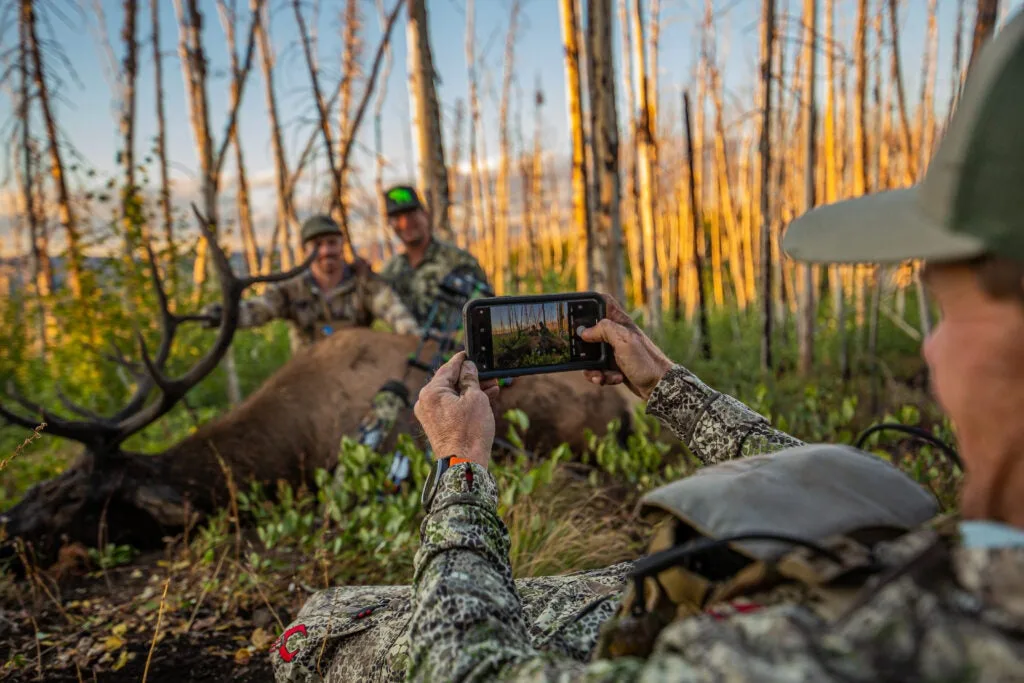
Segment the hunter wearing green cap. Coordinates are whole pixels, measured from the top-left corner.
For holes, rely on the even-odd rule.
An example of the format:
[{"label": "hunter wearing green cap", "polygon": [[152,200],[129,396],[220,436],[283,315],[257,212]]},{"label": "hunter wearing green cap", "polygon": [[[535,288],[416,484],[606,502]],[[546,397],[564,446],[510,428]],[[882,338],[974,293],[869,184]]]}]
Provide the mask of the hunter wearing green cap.
[{"label": "hunter wearing green cap", "polygon": [[[306,346],[326,337],[341,328],[356,326],[367,327],[377,320],[384,321],[398,334],[419,334],[419,325],[388,284],[370,270],[368,264],[358,258],[355,263],[347,263],[344,256],[344,236],[338,224],[329,215],[312,215],[300,226],[305,258],[315,255],[308,270],[292,279],[268,285],[262,296],[243,301],[240,308],[239,328],[257,327],[276,319],[288,320],[300,346]],[[220,316],[220,304],[215,304],[204,309],[213,324]]]},{"label": "hunter wearing green cap", "polygon": [[437,298],[441,281],[451,272],[457,269],[472,275],[478,282],[487,284],[487,276],[474,256],[466,251],[433,235],[430,217],[414,187],[405,185],[397,185],[388,189],[384,196],[388,223],[403,244],[403,251],[393,256],[384,266],[381,273],[416,317],[420,325],[425,325],[432,305]]},{"label": "hunter wearing green cap", "polygon": [[[597,384],[625,384],[709,467],[644,495],[643,508],[662,517],[645,556],[631,563],[559,576],[515,580],[509,560],[509,532],[497,511],[502,492],[488,469],[495,424],[490,406],[498,389],[459,353],[420,392],[415,413],[435,451],[458,457],[428,478],[412,587],[331,588],[312,597],[272,654],[277,681],[367,680],[548,682],[573,681],[864,683],[1024,681],[1024,151],[1024,13],[1018,13],[976,54],[960,102],[922,182],[908,189],[880,193],[815,209],[789,224],[782,246],[791,257],[812,263],[925,263],[925,281],[943,316],[923,345],[937,400],[954,424],[965,474],[957,514],[938,516],[934,498],[882,458],[844,446],[803,445],[734,398],[716,391],[662,353],[609,297],[607,317],[580,336],[612,345],[616,371],[584,373]],[[782,543],[737,539],[746,531],[788,535]],[[333,607],[333,623],[318,621],[326,605]],[[334,652],[328,664],[316,659],[324,651]]]}]

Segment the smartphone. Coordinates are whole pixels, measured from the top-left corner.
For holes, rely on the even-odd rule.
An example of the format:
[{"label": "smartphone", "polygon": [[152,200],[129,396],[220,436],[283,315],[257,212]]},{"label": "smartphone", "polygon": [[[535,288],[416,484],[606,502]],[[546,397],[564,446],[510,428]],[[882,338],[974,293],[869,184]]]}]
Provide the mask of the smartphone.
[{"label": "smartphone", "polygon": [[605,317],[605,302],[596,292],[577,292],[567,294],[491,297],[471,300],[463,308],[463,318],[467,355],[478,367],[480,379],[510,377],[590,369],[609,369],[613,356],[611,346],[601,342],[585,342],[579,335],[582,330],[592,326]]}]

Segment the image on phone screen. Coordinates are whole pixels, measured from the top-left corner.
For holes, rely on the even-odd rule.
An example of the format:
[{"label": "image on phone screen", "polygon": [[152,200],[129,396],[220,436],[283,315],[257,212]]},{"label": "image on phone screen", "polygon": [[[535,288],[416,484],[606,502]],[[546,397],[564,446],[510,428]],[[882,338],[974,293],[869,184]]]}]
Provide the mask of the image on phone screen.
[{"label": "image on phone screen", "polygon": [[600,343],[585,343],[578,335],[578,327],[591,327],[600,317],[597,302],[588,300],[564,300],[529,303],[494,304],[475,309],[471,323],[479,334],[480,344],[476,351],[483,368],[489,372],[503,372],[537,368],[561,367],[600,360],[602,352]]},{"label": "image on phone screen", "polygon": [[569,363],[572,357],[572,335],[570,331],[567,301],[551,303],[498,306],[491,308],[491,322],[494,368],[500,370],[556,365]]}]

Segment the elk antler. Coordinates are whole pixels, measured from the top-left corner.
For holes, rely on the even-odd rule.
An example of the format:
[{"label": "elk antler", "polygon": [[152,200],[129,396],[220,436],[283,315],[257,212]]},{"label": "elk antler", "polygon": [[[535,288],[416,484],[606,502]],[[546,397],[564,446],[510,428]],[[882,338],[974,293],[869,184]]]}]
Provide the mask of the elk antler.
[{"label": "elk antler", "polygon": [[[81,417],[89,417],[89,421],[73,421],[55,416],[44,408],[9,390],[13,398],[27,411],[41,417],[47,433],[77,441],[95,449],[99,446],[114,447],[166,414],[194,386],[215,369],[229,348],[238,324],[241,298],[245,290],[255,284],[277,282],[291,278],[308,268],[315,256],[314,252],[300,265],[286,272],[241,278],[235,276],[227,256],[217,242],[209,223],[193,204],[192,208],[199,222],[203,237],[207,240],[218,274],[223,302],[221,321],[213,347],[185,374],[177,378],[168,377],[164,371],[178,326],[183,322],[206,318],[194,315],[177,315],[170,312],[166,292],[160,279],[155,257],[151,245],[145,244],[148,260],[161,314],[162,337],[155,358],[151,356],[140,332],[136,332],[145,374],[139,376],[137,389],[126,405],[113,416],[103,417],[73,404],[61,393],[61,399],[67,408]],[[37,428],[39,421],[13,412],[0,403],[0,415],[8,421],[29,429]],[[117,361],[134,370],[116,347]],[[154,389],[160,390],[157,400],[146,403]]]}]

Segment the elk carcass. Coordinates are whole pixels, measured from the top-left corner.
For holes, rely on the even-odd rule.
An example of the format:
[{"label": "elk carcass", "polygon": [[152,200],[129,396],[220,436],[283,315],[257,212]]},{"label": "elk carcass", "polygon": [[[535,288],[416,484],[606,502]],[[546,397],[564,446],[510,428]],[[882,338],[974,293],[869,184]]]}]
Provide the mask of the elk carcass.
[{"label": "elk carcass", "polygon": [[[229,503],[228,479],[242,490],[254,479],[273,491],[280,479],[296,487],[303,482],[312,490],[316,468],[334,469],[342,436],[355,434],[376,390],[388,379],[401,379],[418,339],[364,328],[346,329],[298,353],[241,404],[155,456],[123,451],[121,445],[127,438],[161,418],[219,363],[234,337],[242,292],[256,282],[277,281],[293,276],[309,262],[287,273],[242,279],[233,275],[226,256],[201,221],[220,275],[223,310],[214,345],[185,375],[173,379],[164,374],[175,331],[181,323],[198,317],[171,314],[150,253],[150,265],[161,308],[164,335],[154,358],[139,339],[145,373],[139,373],[137,390],[127,405],[115,415],[103,417],[64,401],[77,419],[63,418],[19,396],[19,413],[0,404],[0,416],[30,430],[45,421],[44,433],[80,442],[85,449],[63,474],[32,487],[20,502],[0,517],[9,543],[16,538],[32,543],[37,561],[46,564],[64,542],[78,542],[91,547],[101,542],[150,547],[183,528],[190,513],[207,514]],[[610,421],[618,419],[627,431],[636,399],[624,389],[592,386],[578,372],[520,378],[500,392],[497,435],[506,433],[505,412],[518,407],[531,419],[524,446],[541,454],[563,442],[580,450],[586,428],[603,435]],[[427,377],[413,368],[405,379],[414,398]],[[405,419],[415,435],[422,436],[410,409]]]}]

